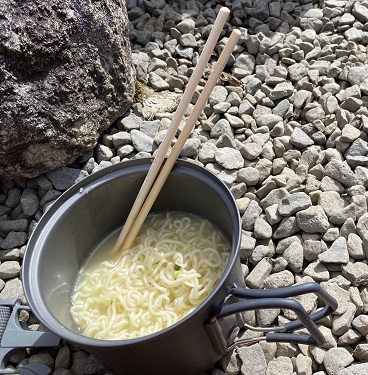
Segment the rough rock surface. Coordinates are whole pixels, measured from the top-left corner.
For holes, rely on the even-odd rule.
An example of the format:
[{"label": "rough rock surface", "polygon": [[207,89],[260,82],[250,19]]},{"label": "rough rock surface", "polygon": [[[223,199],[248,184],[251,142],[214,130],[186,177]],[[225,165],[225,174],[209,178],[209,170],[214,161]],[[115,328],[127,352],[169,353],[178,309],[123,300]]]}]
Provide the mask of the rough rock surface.
[{"label": "rough rock surface", "polygon": [[15,2],[11,0],[0,0],[0,174],[3,178],[34,177],[42,173],[70,163],[96,145],[100,133],[113,123],[118,117],[123,115],[132,102],[134,87],[134,73],[132,68],[127,13],[124,0],[102,0],[93,2],[68,0]]},{"label": "rough rock surface", "polygon": [[[128,112],[102,134],[96,146],[71,165],[32,179],[3,180],[0,189],[0,258],[3,275],[0,281],[0,299],[10,297],[24,298],[17,262],[21,266],[27,238],[43,215],[61,193],[75,182],[106,167],[128,160],[154,155],[172,119],[176,99],[183,92],[220,7],[224,5],[231,9],[231,15],[215,50],[214,61],[234,26],[243,33],[226,68],[227,75],[219,80],[180,157],[198,164],[217,175],[229,188],[236,200],[242,219],[242,235],[239,253],[246,287],[255,289],[284,287],[315,281],[339,302],[334,314],[317,322],[326,342],[320,347],[283,343],[261,342],[237,348],[220,359],[205,375],[295,375],[368,375],[368,287],[367,283],[368,249],[368,13],[367,0],[297,0],[283,1],[257,0],[127,0],[134,67],[139,80],[155,89],[157,95],[145,97],[142,103],[134,103]],[[29,362],[47,363],[52,367],[53,375],[110,374],[88,353],[70,342],[59,349],[44,348],[34,352],[19,351],[10,357],[7,366],[14,369]],[[297,318],[293,311],[282,309],[247,311],[244,316],[248,324],[255,326],[282,325]],[[309,314],[324,305],[316,296],[307,294],[297,298]],[[263,334],[246,329],[238,338],[254,340]],[[23,319],[30,325],[36,322],[31,313]],[[205,83],[203,78],[198,86],[197,99]],[[149,80],[153,72],[160,80]],[[165,352],[161,363],[165,366]],[[185,116],[191,113],[191,104]]]}]

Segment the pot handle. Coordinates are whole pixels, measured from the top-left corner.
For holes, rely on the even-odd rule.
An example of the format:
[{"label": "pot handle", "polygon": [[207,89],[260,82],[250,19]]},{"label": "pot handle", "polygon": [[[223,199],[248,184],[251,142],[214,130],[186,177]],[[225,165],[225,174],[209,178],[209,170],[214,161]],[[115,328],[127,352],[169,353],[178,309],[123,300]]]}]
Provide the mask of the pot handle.
[{"label": "pot handle", "polygon": [[0,374],[38,375],[48,375],[52,370],[48,367],[42,364],[35,363],[26,365],[15,370],[7,369],[5,368],[7,360],[11,354],[15,349],[24,348],[57,347],[60,343],[61,339],[52,332],[36,331],[32,331],[27,329],[23,329],[19,320],[19,310],[31,310],[28,306],[22,305],[20,300],[15,298],[8,298],[10,299],[5,299],[0,302]]},{"label": "pot handle", "polygon": [[[261,290],[242,288],[235,285],[230,289],[230,293],[226,300],[231,296],[249,299],[246,301],[242,301],[227,305],[223,305],[218,308],[214,315],[206,326],[206,329],[217,353],[223,355],[228,351],[237,346],[248,345],[261,341],[297,343],[311,345],[324,345],[325,339],[323,335],[316,325],[315,322],[331,314],[338,306],[337,301],[324,290],[319,284],[312,282],[283,288],[273,289],[263,289]],[[289,309],[295,311],[299,319],[289,322],[282,326],[272,327],[254,327],[244,323],[245,328],[255,331],[264,332],[269,332],[265,335],[257,338],[240,340],[228,345],[223,335],[219,320],[228,316],[246,311],[261,309],[276,309],[274,308]],[[298,301],[286,298],[293,297],[308,293],[314,293],[325,303],[324,307],[313,314],[309,315]],[[312,336],[289,333],[303,327],[307,329]],[[234,331],[239,331],[238,326]]]}]

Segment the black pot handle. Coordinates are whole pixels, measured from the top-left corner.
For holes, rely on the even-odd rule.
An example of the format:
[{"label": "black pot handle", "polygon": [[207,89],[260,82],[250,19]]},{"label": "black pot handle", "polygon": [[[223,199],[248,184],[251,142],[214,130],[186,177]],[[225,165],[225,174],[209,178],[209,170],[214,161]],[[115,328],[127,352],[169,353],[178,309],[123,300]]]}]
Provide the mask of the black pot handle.
[{"label": "black pot handle", "polygon": [[[242,301],[227,305],[223,305],[219,307],[210,321],[206,326],[206,328],[215,349],[219,354],[223,354],[237,346],[250,344],[261,341],[274,342],[283,342],[304,344],[311,345],[323,345],[325,341],[324,337],[316,325],[315,322],[331,314],[337,307],[337,301],[324,290],[319,284],[311,282],[290,287],[274,289],[264,289],[260,290],[243,288],[234,286],[230,289],[230,296],[247,299],[246,301]],[[244,327],[255,331],[268,332],[265,336],[253,339],[239,340],[228,345],[223,335],[219,320],[228,316],[246,311],[262,309],[276,309],[274,308],[289,309],[295,311],[299,319],[289,322],[282,326],[272,327],[254,327],[244,323]],[[314,293],[326,304],[323,308],[313,314],[309,315],[298,301],[286,298],[293,297],[309,293]],[[289,333],[303,327],[307,329],[312,336]]]},{"label": "black pot handle", "polygon": [[10,299],[5,299],[0,302],[0,374],[38,375],[48,375],[52,370],[48,367],[42,364],[35,363],[26,365],[15,370],[11,370],[5,369],[6,363],[13,350],[20,348],[58,347],[61,339],[52,332],[36,331],[32,331],[27,329],[23,329],[19,321],[19,310],[29,310],[29,307],[21,304],[20,300],[15,298],[8,298]]}]

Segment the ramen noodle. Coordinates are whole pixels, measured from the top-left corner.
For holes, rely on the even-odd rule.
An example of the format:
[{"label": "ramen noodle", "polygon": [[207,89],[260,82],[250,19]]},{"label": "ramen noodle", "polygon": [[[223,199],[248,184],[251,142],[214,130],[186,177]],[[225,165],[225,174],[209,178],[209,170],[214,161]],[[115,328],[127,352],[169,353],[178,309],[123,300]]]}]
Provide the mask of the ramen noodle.
[{"label": "ramen noodle", "polygon": [[80,270],[72,297],[71,315],[79,330],[83,335],[99,339],[120,340],[141,337],[161,330],[175,323],[193,311],[212,291],[222,276],[229,257],[229,246],[219,230],[208,221],[191,214],[175,212],[167,212],[148,216],[136,238],[132,247],[124,252],[119,260],[114,260],[110,251],[110,259],[106,257],[116,241],[117,235],[112,236],[101,244]]}]

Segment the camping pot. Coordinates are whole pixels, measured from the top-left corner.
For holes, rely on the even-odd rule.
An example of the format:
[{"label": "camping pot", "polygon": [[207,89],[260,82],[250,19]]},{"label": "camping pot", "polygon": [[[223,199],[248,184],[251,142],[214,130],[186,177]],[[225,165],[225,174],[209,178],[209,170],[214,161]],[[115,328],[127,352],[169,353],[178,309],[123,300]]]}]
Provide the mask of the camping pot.
[{"label": "camping pot", "polygon": [[[220,229],[229,242],[231,250],[229,261],[219,283],[201,305],[183,319],[162,331],[139,338],[126,340],[102,340],[85,337],[78,332],[70,315],[71,296],[76,276],[84,261],[97,244],[121,227],[131,208],[151,164],[152,159],[139,159],[120,163],[99,171],[81,181],[62,194],[42,217],[29,240],[22,268],[23,285],[29,307],[42,323],[57,336],[77,344],[97,357],[107,369],[117,375],[126,374],[196,375],[213,366],[228,351],[235,347],[237,335],[242,326],[252,329],[243,319],[242,312],[259,308],[268,309],[280,307],[295,310],[299,319],[280,327],[274,327],[259,340],[297,342],[314,345],[322,344],[324,339],[314,322],[331,313],[337,306],[335,300],[314,283],[275,290],[250,290],[245,288],[239,256],[241,237],[241,222],[236,202],[225,184],[209,171],[193,162],[178,160],[158,196],[151,211],[171,210],[188,212],[207,218]],[[298,302],[287,297],[310,292],[316,293],[324,303],[324,308],[309,316]],[[312,336],[289,333],[303,327],[307,328]],[[245,339],[238,344],[249,344]]]}]

